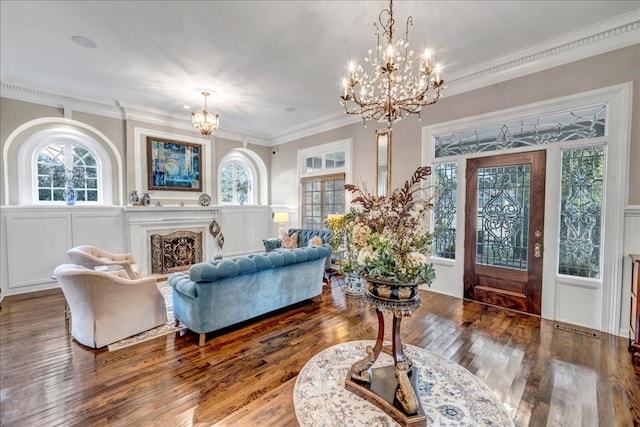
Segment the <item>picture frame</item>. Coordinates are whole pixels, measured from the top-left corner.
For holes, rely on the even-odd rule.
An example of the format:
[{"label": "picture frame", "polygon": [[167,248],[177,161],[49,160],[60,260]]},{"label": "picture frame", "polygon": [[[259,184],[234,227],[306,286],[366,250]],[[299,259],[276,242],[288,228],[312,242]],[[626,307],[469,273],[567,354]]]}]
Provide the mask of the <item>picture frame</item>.
[{"label": "picture frame", "polygon": [[147,141],[147,186],[149,190],[172,191],[185,191],[202,192],[202,156],[203,148],[202,144],[184,142],[148,136]]},{"label": "picture frame", "polygon": [[391,186],[391,143],[392,129],[390,128],[380,130],[376,130],[376,196],[386,196],[389,194]]}]

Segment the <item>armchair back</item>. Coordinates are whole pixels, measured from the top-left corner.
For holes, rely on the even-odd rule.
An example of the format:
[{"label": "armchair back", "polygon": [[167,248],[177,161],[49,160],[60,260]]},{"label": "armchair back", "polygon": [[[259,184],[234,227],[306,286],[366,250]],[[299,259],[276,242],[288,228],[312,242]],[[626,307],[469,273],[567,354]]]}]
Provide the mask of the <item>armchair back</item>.
[{"label": "armchair back", "polygon": [[97,266],[106,265],[121,265],[130,279],[135,279],[139,277],[140,273],[140,267],[135,260],[132,254],[120,254],[112,253],[97,247],[89,245],[82,245],[70,249],[66,252],[71,263],[85,267],[89,269],[93,269]]}]

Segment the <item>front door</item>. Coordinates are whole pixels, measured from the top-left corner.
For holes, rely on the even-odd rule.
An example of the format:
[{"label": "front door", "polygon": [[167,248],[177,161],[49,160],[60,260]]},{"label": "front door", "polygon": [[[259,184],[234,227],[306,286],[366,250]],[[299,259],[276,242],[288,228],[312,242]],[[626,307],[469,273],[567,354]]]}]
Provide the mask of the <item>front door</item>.
[{"label": "front door", "polygon": [[478,158],[467,160],[466,181],[465,244],[464,273],[464,298],[537,315],[541,313],[542,276],[546,151],[531,152]]}]

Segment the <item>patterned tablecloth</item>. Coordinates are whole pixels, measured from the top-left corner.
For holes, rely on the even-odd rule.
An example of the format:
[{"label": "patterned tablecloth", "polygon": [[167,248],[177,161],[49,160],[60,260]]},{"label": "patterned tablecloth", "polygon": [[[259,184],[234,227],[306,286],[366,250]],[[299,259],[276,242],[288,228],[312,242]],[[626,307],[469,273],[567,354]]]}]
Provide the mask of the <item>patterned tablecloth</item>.
[{"label": "patterned tablecloth", "polygon": [[[371,403],[344,388],[346,374],[353,363],[365,356],[366,345],[374,345],[375,341],[352,341],[333,346],[322,351],[309,360],[298,375],[294,390],[294,406],[297,418],[301,426],[329,426],[333,427],[346,426],[394,426],[398,425],[393,419]],[[513,426],[512,416],[489,387],[467,370],[453,362],[426,350],[406,344],[406,353],[419,371],[417,392],[426,416],[428,426]],[[372,368],[382,367],[393,364],[392,356],[382,352]]]}]

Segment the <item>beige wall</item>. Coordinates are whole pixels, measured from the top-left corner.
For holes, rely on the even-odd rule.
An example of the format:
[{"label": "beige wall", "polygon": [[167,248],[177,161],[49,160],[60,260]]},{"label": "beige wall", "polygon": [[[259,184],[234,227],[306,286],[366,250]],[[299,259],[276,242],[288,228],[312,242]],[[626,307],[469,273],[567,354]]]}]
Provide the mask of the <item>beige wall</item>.
[{"label": "beige wall", "polygon": [[[93,128],[105,136],[115,147],[122,161],[122,172],[123,176],[121,180],[113,179],[113,199],[115,204],[121,189],[124,196],[123,204],[128,203],[128,194],[133,190],[146,191],[146,147],[142,151],[142,158],[136,163],[134,154],[135,150],[135,127],[149,129],[151,134],[155,131],[173,135],[200,139],[201,135],[197,131],[131,120],[126,120],[73,111],[72,120],[80,122]],[[11,134],[22,125],[36,119],[47,118],[64,118],[64,109],[4,98],[0,98],[0,160],[0,164],[4,165],[4,149]],[[219,160],[231,150],[243,146],[242,142],[212,137],[210,156],[204,160],[203,179],[211,182],[213,204],[217,201],[217,181],[216,172]],[[15,162],[10,161],[7,169],[9,180],[9,205],[18,204],[18,194],[17,181],[21,172]],[[31,128],[27,131],[21,132],[11,145],[8,155],[8,159],[16,159],[22,142],[34,133],[52,125]],[[269,170],[272,155],[270,148],[249,143],[246,148],[256,152]],[[185,194],[186,204],[197,204],[200,193]],[[143,188],[135,188],[135,173],[139,168],[142,172]],[[5,199],[4,171],[0,176],[0,199],[3,203]],[[118,177],[116,157],[112,155],[112,176]],[[98,140],[91,131],[84,132]],[[63,126],[56,123],[56,127]],[[155,199],[162,202],[162,198]]]},{"label": "beige wall", "polygon": [[[396,188],[404,182],[421,162],[421,131],[422,127],[573,94],[631,81],[633,82],[633,101],[631,143],[629,162],[629,191],[628,204],[640,206],[640,44],[631,46],[529,75],[454,96],[444,96],[438,103],[424,109],[421,123],[414,117],[403,120],[393,126],[392,159],[392,187]],[[298,149],[348,138],[353,138],[353,175],[356,180],[365,180],[369,189],[374,187],[374,153],[375,129],[385,128],[384,124],[369,122],[365,129],[361,122],[280,145],[278,155],[272,162],[272,186],[273,204],[297,205],[298,184],[290,178],[296,174],[296,153]]]}]

